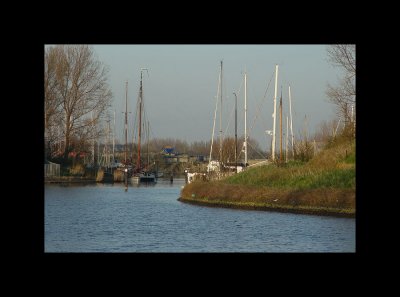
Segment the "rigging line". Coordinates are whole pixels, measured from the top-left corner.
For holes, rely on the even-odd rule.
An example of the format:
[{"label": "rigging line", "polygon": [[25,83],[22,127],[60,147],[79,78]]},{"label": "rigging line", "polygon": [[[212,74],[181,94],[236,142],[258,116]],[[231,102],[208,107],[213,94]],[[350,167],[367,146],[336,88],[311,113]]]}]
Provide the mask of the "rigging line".
[{"label": "rigging line", "polygon": [[220,75],[219,77],[217,89],[217,96],[215,97],[216,99],[216,104],[214,114],[213,128],[212,133],[210,149],[209,162],[210,165],[212,155],[212,151],[214,138],[215,126],[216,120],[216,116],[218,104],[218,99],[220,83]]},{"label": "rigging line", "polygon": [[[251,142],[247,141],[247,144],[257,153],[264,158],[268,158],[265,156],[253,146],[252,147]],[[242,147],[237,157],[239,159],[242,154],[244,150],[244,144],[243,142]]]},{"label": "rigging line", "polygon": [[246,142],[251,146],[249,147],[252,147],[254,151],[260,155],[261,157],[266,158],[268,157],[265,156],[259,151],[254,147],[252,146],[250,142]]},{"label": "rigging line", "polygon": [[240,84],[239,89],[237,93],[237,97],[240,98],[240,94],[244,79],[244,76],[242,76],[242,79]]},{"label": "rigging line", "polygon": [[259,115],[261,110],[262,105],[266,96],[268,90],[273,77],[275,73],[276,72],[273,72],[269,81],[263,97],[260,101],[259,105],[256,110],[256,114],[253,121],[248,133],[247,138],[249,138],[251,132],[254,126],[255,122]]},{"label": "rigging line", "polygon": [[230,115],[228,119],[228,123],[226,128],[225,131],[225,135],[227,135],[227,131],[229,127],[231,120],[232,116],[233,118],[234,109],[235,111],[235,106],[234,104]]}]

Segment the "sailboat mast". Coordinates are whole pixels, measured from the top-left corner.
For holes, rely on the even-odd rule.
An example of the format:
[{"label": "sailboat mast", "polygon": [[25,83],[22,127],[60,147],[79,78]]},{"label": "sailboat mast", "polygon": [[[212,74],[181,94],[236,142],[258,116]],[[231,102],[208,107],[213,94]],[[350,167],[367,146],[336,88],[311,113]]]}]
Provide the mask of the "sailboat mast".
[{"label": "sailboat mast", "polygon": [[245,77],[244,75],[245,81],[245,101],[244,105],[245,117],[244,121],[245,131],[245,140],[244,144],[245,154],[245,162],[244,167],[247,167],[247,74],[245,70]]},{"label": "sailboat mast", "polygon": [[282,88],[281,86],[281,90],[280,105],[279,104],[280,111],[280,162],[282,162]]},{"label": "sailboat mast", "polygon": [[[92,146],[93,144],[92,152],[92,156],[93,166],[95,166],[95,139],[94,128],[93,111],[91,111],[91,115],[92,127]],[[61,152],[61,149],[60,150]]]},{"label": "sailboat mast", "polygon": [[293,159],[294,157],[294,137],[293,133],[292,116],[291,99],[291,89],[289,84],[289,99],[290,115],[290,122],[291,138],[292,155]]},{"label": "sailboat mast", "polygon": [[235,96],[235,169],[236,173],[238,173],[237,166],[237,96],[235,92],[233,93]]},{"label": "sailboat mast", "polygon": [[[214,114],[213,127],[211,141],[210,149],[209,160],[209,164],[207,165],[210,165],[212,158],[212,153],[214,137],[215,128],[216,120],[217,111],[218,101],[218,96],[214,96],[214,97],[216,100],[216,102]],[[207,166],[207,172],[209,172],[210,168],[210,166]],[[219,87],[219,84],[218,85]]]},{"label": "sailboat mast", "polygon": [[125,119],[125,166],[127,166],[127,129],[128,125],[127,114],[127,97],[128,85],[128,81],[126,81],[126,102]]},{"label": "sailboat mast", "polygon": [[147,167],[148,169],[150,164],[149,151],[149,121],[147,121]]},{"label": "sailboat mast", "polygon": [[273,122],[273,126],[272,145],[272,159],[274,162],[275,158],[275,153],[276,139],[275,141],[276,135],[276,105],[277,89],[278,71],[278,66],[276,63],[275,78],[275,84],[274,101],[274,105]]},{"label": "sailboat mast", "polygon": [[223,65],[221,64],[223,63],[221,59],[220,64],[220,98],[221,102],[220,109],[220,159],[220,163],[222,163],[222,97],[223,99],[222,92],[222,74],[223,76],[222,69]]},{"label": "sailboat mast", "polygon": [[115,109],[113,113],[114,113],[113,131],[113,154],[112,152],[113,158],[113,163],[115,163]]},{"label": "sailboat mast", "polygon": [[143,95],[142,82],[142,70],[141,72],[140,88],[139,93],[139,114],[138,139],[138,150],[137,163],[136,167],[139,171],[140,170],[141,164],[141,158],[140,154],[141,148],[141,129],[142,111],[142,99]]},{"label": "sailboat mast", "polygon": [[109,117],[107,121],[108,125],[107,128],[106,149],[106,167],[109,168],[110,166],[110,161],[111,159],[109,146],[110,140],[110,120]]},{"label": "sailboat mast", "polygon": [[285,150],[285,160],[287,163],[288,159],[288,143],[289,127],[289,123],[288,116],[286,116],[286,135]]}]

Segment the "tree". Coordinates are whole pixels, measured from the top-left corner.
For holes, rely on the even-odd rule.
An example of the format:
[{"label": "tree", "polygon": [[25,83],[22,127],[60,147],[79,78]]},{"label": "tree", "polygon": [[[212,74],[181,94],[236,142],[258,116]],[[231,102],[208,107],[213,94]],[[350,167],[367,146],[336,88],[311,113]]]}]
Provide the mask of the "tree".
[{"label": "tree", "polygon": [[51,149],[58,140],[59,142],[58,136],[59,138],[59,130],[55,128],[59,125],[60,115],[61,97],[57,93],[57,81],[56,77],[57,63],[57,59],[58,51],[54,48],[49,48],[45,53],[44,82],[45,108],[44,112],[45,124],[45,140],[46,156],[47,158],[51,157]]},{"label": "tree", "polygon": [[328,85],[326,93],[330,101],[337,106],[339,116],[344,120],[345,124],[353,129],[354,125],[347,125],[350,124],[354,124],[355,120],[355,111],[356,89],[355,83],[356,77],[356,59],[355,44],[338,44],[336,45],[331,45],[327,47],[328,59],[333,65],[341,68],[344,72],[344,77],[339,82],[337,86]]},{"label": "tree", "polygon": [[63,134],[65,142],[64,151],[64,160],[67,160],[68,154],[72,149],[71,137],[96,137],[92,130],[95,129],[96,125],[105,114],[111,102],[112,94],[107,82],[107,75],[108,71],[107,67],[97,60],[91,47],[84,45],[59,45],[47,48],[45,54],[45,100],[46,132],[51,130],[50,119],[63,127]]}]

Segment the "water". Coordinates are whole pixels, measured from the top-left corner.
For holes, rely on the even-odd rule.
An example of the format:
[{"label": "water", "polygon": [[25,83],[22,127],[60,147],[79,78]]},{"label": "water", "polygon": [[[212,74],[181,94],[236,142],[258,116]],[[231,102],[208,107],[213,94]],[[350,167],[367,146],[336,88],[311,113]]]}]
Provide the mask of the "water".
[{"label": "water", "polygon": [[156,185],[150,186],[130,187],[126,193],[122,184],[106,185],[97,184],[73,186],[45,185],[45,252],[355,252],[355,219],[271,212],[206,207],[188,204],[177,201],[184,180],[175,179],[172,185],[169,181],[159,180]]}]

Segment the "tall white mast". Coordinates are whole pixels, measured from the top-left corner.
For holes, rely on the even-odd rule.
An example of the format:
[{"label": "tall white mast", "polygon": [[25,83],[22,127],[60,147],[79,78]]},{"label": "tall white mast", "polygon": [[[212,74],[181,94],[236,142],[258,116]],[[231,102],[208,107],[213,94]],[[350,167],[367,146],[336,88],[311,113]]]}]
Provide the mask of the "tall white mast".
[{"label": "tall white mast", "polygon": [[210,150],[209,161],[209,163],[207,167],[207,172],[211,171],[210,170],[210,166],[211,162],[213,145],[215,129],[217,112],[218,106],[218,97],[220,89],[220,87],[221,73],[218,78],[219,78],[217,89],[217,94],[215,97],[216,102],[215,107],[213,124],[213,128],[212,133]]},{"label": "tall white mast", "polygon": [[275,84],[274,101],[274,105],[273,122],[273,126],[272,145],[272,159],[274,162],[275,158],[275,147],[276,139],[275,141],[276,135],[276,106],[277,88],[278,70],[278,64],[276,64],[275,77]]},{"label": "tall white mast", "polygon": [[106,140],[107,144],[106,149],[106,163],[107,168],[110,167],[110,159],[111,159],[109,147],[110,137],[110,120],[108,117],[107,124],[108,122],[107,131],[107,136]]},{"label": "tall white mast", "polygon": [[244,165],[246,168],[247,164],[247,74],[245,70],[245,77],[244,75],[245,81],[245,101],[244,105],[245,117],[244,121],[246,122],[244,124],[245,128],[245,140],[244,144],[245,154],[245,163]]},{"label": "tall white mast", "polygon": [[[210,165],[212,156],[212,152],[214,136],[215,126],[217,110],[218,102],[218,96],[219,95],[215,96],[216,100],[216,103],[214,115],[213,128],[211,140],[210,154],[209,157],[209,165]],[[209,172],[210,168],[210,167],[211,166],[207,166],[207,172]],[[219,87],[219,84],[218,85]]]},{"label": "tall white mast", "polygon": [[287,124],[286,127],[287,125],[286,136],[285,151],[285,160],[287,163],[288,159],[288,141],[289,127],[289,123],[288,116],[286,116],[286,121],[287,119],[286,124]]},{"label": "tall white mast", "polygon": [[220,98],[221,102],[220,109],[220,153],[220,161],[219,159],[220,165],[222,162],[222,97],[222,63],[223,63],[221,59],[220,64]]},{"label": "tall white mast", "polygon": [[92,128],[92,139],[93,137],[92,142],[93,145],[92,152],[93,166],[95,166],[95,142],[94,135],[95,137],[94,128],[93,111],[91,111]]},{"label": "tall white mast", "polygon": [[115,161],[115,109],[114,112],[112,113],[114,113],[113,134],[113,154],[112,152],[113,160],[113,164]]},{"label": "tall white mast", "polygon": [[294,157],[294,136],[293,132],[292,117],[291,100],[291,89],[289,84],[289,98],[290,114],[290,122],[291,138],[292,155],[293,159]]},{"label": "tall white mast", "polygon": [[128,79],[126,82],[126,99],[125,118],[125,153],[124,172],[125,187],[125,191],[129,190],[128,189],[128,177],[127,152],[127,141],[128,125],[127,110],[128,84]]}]

